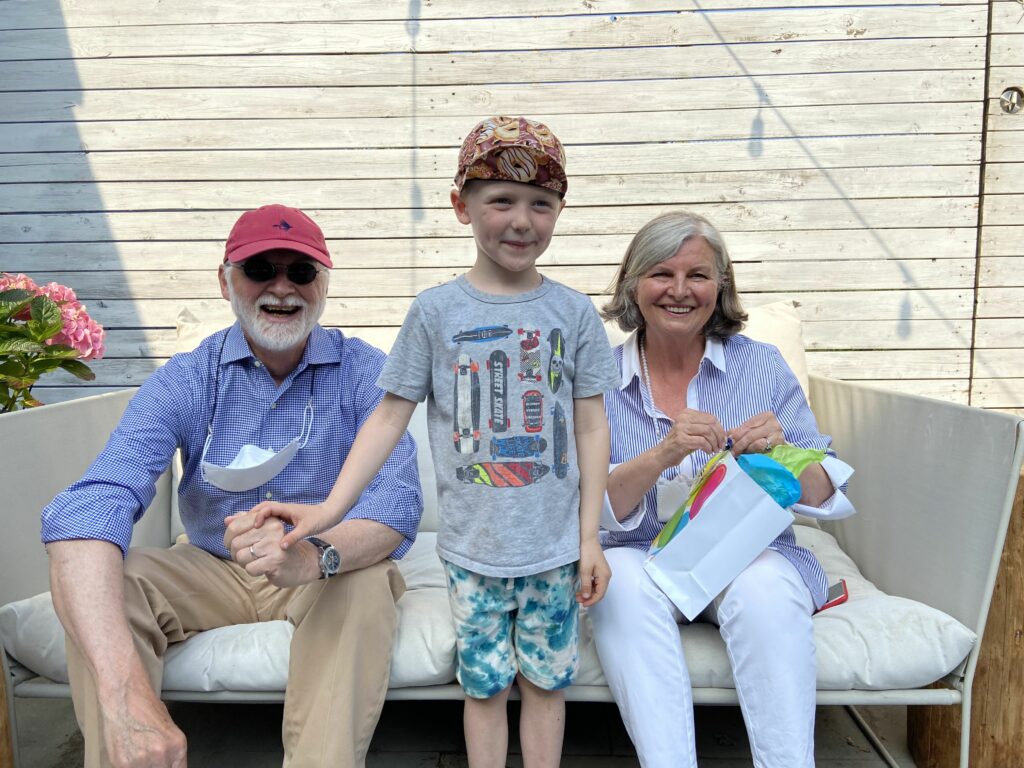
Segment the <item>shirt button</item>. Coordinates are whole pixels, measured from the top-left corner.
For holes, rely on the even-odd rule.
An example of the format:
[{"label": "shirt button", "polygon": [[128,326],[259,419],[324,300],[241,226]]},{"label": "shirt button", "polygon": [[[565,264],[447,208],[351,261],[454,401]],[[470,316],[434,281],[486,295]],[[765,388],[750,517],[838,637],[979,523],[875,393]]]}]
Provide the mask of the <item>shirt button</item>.
[{"label": "shirt button", "polygon": [[272,499],[273,495],[271,491],[270,493],[269,490],[264,497],[268,500]]},{"label": "shirt button", "polygon": [[254,367],[258,368],[262,367],[262,363],[261,362],[257,360],[254,364]]},{"label": "shirt button", "polygon": [[272,409],[276,409],[277,407],[277,403],[275,402],[271,404],[270,408]]}]

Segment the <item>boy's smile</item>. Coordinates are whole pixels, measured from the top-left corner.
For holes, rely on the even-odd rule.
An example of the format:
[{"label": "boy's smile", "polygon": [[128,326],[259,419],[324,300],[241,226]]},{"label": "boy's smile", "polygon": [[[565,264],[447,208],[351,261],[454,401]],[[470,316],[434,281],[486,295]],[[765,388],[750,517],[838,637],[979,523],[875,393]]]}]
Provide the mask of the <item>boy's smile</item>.
[{"label": "boy's smile", "polygon": [[515,182],[474,180],[468,183],[461,194],[453,190],[451,198],[456,215],[461,223],[471,225],[476,243],[477,259],[470,275],[487,284],[493,293],[493,284],[517,289],[534,287],[538,281],[535,264],[550,244],[555,224],[565,203],[556,192],[535,185]]}]

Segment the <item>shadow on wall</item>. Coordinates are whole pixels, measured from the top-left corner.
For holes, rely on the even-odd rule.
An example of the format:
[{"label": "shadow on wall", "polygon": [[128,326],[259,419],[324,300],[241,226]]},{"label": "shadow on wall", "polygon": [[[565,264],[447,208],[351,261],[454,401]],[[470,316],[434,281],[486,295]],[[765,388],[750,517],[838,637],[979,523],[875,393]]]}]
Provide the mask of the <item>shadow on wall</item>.
[{"label": "shadow on wall", "polygon": [[[123,270],[115,232],[111,231],[102,196],[90,165],[89,150],[94,141],[82,134],[74,112],[88,97],[89,84],[81,82],[76,61],[86,55],[75,49],[58,0],[6,0],[0,13],[0,241],[0,271],[27,274],[38,283],[55,281],[73,288],[93,318],[108,330],[108,350],[115,341],[113,353],[92,366],[102,384],[103,371],[118,367],[116,338],[121,330],[142,325],[132,300],[107,301],[96,288],[110,282],[102,273]],[[64,387],[78,387],[84,383],[60,371],[46,376],[34,391],[44,402],[59,400]],[[90,130],[101,136],[105,126],[91,125]]]},{"label": "shadow on wall", "polygon": [[[694,6],[703,12],[702,17],[732,59],[758,97],[758,109],[752,121],[747,150],[750,157],[759,158],[764,154],[764,124],[761,110],[770,110],[786,128],[808,159],[811,164],[831,186],[839,198],[875,241],[886,257],[895,261],[906,284],[918,290],[923,290],[905,265],[899,262],[900,257],[893,252],[880,233],[857,207],[831,173],[816,159],[812,150],[785,117],[784,113],[773,104],[767,88],[746,67],[734,50],[734,46],[726,40],[714,23],[714,12],[702,7],[699,0],[694,0]],[[897,336],[903,340],[911,335],[910,323],[913,318],[913,309],[909,296],[904,296],[901,303],[900,317],[896,327]],[[926,295],[922,294],[922,299],[937,311],[936,317],[944,317],[940,307]],[[947,321],[950,332],[955,333],[955,327]]]}]

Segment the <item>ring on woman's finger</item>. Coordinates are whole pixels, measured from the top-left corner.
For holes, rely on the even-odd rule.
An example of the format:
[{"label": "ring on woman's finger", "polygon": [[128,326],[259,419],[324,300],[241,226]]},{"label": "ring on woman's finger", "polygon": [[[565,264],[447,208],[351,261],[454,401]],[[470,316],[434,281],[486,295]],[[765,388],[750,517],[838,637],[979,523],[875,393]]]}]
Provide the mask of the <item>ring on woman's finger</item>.
[{"label": "ring on woman's finger", "polygon": [[772,449],[773,446],[770,438],[765,438],[765,444],[764,453],[769,453]]},{"label": "ring on woman's finger", "polygon": [[254,545],[250,545],[249,550],[249,552],[253,560],[259,559],[260,555],[257,554],[254,549]]}]

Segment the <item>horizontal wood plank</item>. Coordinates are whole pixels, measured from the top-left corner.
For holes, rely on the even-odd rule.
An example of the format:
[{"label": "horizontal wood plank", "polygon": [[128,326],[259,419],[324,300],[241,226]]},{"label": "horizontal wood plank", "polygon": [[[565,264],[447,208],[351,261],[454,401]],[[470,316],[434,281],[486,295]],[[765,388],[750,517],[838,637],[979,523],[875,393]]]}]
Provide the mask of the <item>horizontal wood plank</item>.
[{"label": "horizontal wood plank", "polygon": [[[817,374],[852,380],[889,378],[894,379],[962,379],[968,377],[970,369],[970,351],[965,349],[937,349],[931,350],[813,351],[808,353],[808,367]],[[174,329],[162,328],[108,330],[106,340],[106,356],[111,359],[142,357],[166,358],[179,350]],[[372,329],[368,334],[366,329],[361,329],[361,336],[370,341],[394,330]],[[229,312],[212,316],[229,323],[231,316]],[[324,316],[325,324],[336,324]]]},{"label": "horizontal wood plank", "polygon": [[[3,0],[11,10],[0,17],[0,29],[54,28],[212,23],[243,24],[253,21],[253,6],[251,0],[220,0],[216,3],[190,4],[169,4],[156,0],[65,0],[43,3],[36,0]],[[325,3],[320,0],[294,0],[286,4],[260,6],[260,20],[265,23],[320,22],[345,22],[391,20],[411,22],[428,19],[455,19],[481,16],[477,0],[426,1],[412,6],[402,3],[382,3],[377,0],[348,0],[344,3]],[[721,10],[741,8],[777,8],[778,0],[519,0],[515,3],[489,5],[486,10],[489,17],[524,17],[564,15],[600,16],[687,10]],[[821,0],[786,0],[786,7],[816,6]],[[858,5],[888,4],[891,0],[858,0]],[[902,5],[931,4],[930,0],[900,0]],[[943,0],[942,5],[969,4]]]},{"label": "horizontal wood plank", "polygon": [[[670,173],[576,177],[571,182],[573,205],[595,206],[614,201],[617,205],[686,204],[737,201],[805,200],[931,197],[966,197],[978,192],[978,168],[974,166],[902,166],[887,168]],[[303,206],[379,210],[406,208],[417,198],[423,208],[448,209],[450,185],[443,183],[424,185],[421,181],[397,179],[383,186],[378,179],[348,180],[323,179],[313,186],[307,180],[285,181],[188,182],[172,181],[0,185],[0,213],[43,213],[112,210],[152,211],[224,209],[239,199],[303,200]],[[1012,178],[1012,164],[991,169],[989,177],[998,189],[1001,178],[1024,192],[1024,184]]]},{"label": "horizontal wood plank", "polygon": [[[831,201],[769,201],[753,203],[695,204],[688,206],[726,231],[783,231],[817,229],[904,228],[908,222],[937,227],[969,227],[977,225],[977,199],[970,197],[956,198],[906,198],[896,204],[889,200]],[[252,200],[238,200],[245,208],[219,211],[169,212],[154,216],[146,213],[120,212],[81,214],[0,214],[0,243],[117,241],[122,240],[179,240],[186,237],[221,242],[241,211],[265,203],[265,197]],[[434,237],[450,236],[461,229],[448,210],[344,211],[310,208],[305,211],[327,232],[343,232],[353,238]],[[568,206],[559,218],[559,231],[564,234],[631,234],[653,217],[678,206],[629,206],[617,208],[585,208]]]},{"label": "horizontal wood plank", "polygon": [[1018,62],[1017,66],[991,66],[990,71],[989,90],[988,95],[991,101],[990,114],[994,119],[990,121],[990,128],[994,130],[1022,130],[1021,112],[1010,114],[1002,112],[998,103],[999,96],[1007,86],[1015,86],[1020,87],[1024,79],[1024,66]]},{"label": "horizontal wood plank", "polygon": [[[974,262],[966,260],[935,262],[928,260],[865,262],[836,261],[795,266],[784,262],[735,264],[736,282],[746,291],[764,291],[783,292],[840,288],[847,290],[909,288],[971,288],[974,282]],[[100,272],[95,270],[54,273],[33,273],[39,282],[64,281],[83,300],[131,299],[140,300],[171,298],[217,298],[221,294],[215,270],[204,269],[187,271]],[[450,280],[462,272],[463,268],[411,268],[407,269],[348,269],[334,277],[327,292],[329,297],[411,297],[426,289]],[[587,293],[602,293],[615,277],[617,263],[586,268],[553,266],[545,269],[547,276]]]},{"label": "horizontal wood plank", "polygon": [[981,244],[983,258],[1015,256],[1024,256],[1024,226],[1009,226],[986,226],[981,229]]},{"label": "horizontal wood plank", "polygon": [[1010,349],[1018,347],[1024,335],[1024,317],[1014,318],[979,318],[976,325],[975,340],[975,349],[997,349],[1001,348]]},{"label": "horizontal wood plank", "polygon": [[[975,229],[968,229],[804,230],[781,232],[741,232],[721,228],[733,261],[842,261],[908,259],[970,259],[975,255]],[[226,228],[218,241],[166,242],[21,243],[5,245],[0,253],[0,264],[5,271],[28,272],[93,269],[102,270],[192,269],[215,268],[222,257]],[[462,237],[362,239],[328,239],[328,246],[337,261],[338,269],[376,267],[383,264],[396,269],[414,267],[471,266],[476,256],[474,242],[467,231]],[[632,236],[631,233],[596,235],[556,235],[549,249],[538,262],[541,267],[619,263]]]},{"label": "horizontal wood plank", "polygon": [[975,378],[972,383],[971,392],[971,404],[985,408],[1009,408],[1018,407],[1024,400],[1024,377],[1014,378],[993,379]]},{"label": "horizontal wood plank", "polygon": [[[0,146],[9,152],[268,149],[355,148],[359,149],[457,147],[479,116],[467,117],[418,116],[414,122],[406,118],[326,119],[293,119],[261,118],[246,122],[227,120],[165,120],[34,123],[29,131],[22,124],[0,124]],[[647,143],[733,140],[746,143],[739,151],[758,158],[770,139],[804,139],[839,136],[865,136],[959,134],[978,137],[982,112],[978,103],[939,103],[931,104],[905,104],[894,110],[891,105],[833,105],[771,109],[750,108],[715,111],[633,113],[626,121],[619,112],[600,115],[531,114],[548,125],[569,144],[637,143],[636,125],[643,125],[643,140]],[[748,98],[745,89],[737,98]]]},{"label": "horizontal wood plank", "polygon": [[[796,300],[803,321],[829,320],[839,317],[856,317],[866,320],[909,320],[970,319],[973,308],[972,292],[967,289],[880,291],[743,291],[742,297],[743,306],[750,308],[782,300]],[[91,317],[109,330],[134,329],[174,329],[179,314],[184,308],[193,316],[225,326],[233,322],[233,314],[228,303],[218,298],[196,299],[167,298],[143,300],[107,298],[85,302]],[[412,300],[411,296],[368,297],[356,296],[342,296],[328,298],[322,320],[325,325],[336,326],[393,327],[401,324]],[[598,310],[609,300],[607,295],[596,293],[591,297]]]},{"label": "horizontal wood plank", "polygon": [[1019,225],[1022,221],[1022,212],[1024,212],[1024,193],[1018,194],[986,194],[983,210],[983,223],[988,226],[1013,225]]},{"label": "horizontal wood plank", "polygon": [[[985,195],[1013,194],[1024,195],[1024,165],[1020,162],[987,162],[985,168]],[[1018,216],[1018,221],[1023,220],[1024,216]],[[1018,213],[1024,213],[1024,209],[1018,209]]]},{"label": "horizontal wood plank", "polygon": [[1002,378],[1024,378],[1024,348],[998,348],[994,349],[974,349],[973,358],[975,376],[979,378],[997,379]]},{"label": "horizontal wood plank", "polygon": [[[990,41],[989,61],[992,66],[999,67],[1008,67],[1019,66],[1024,59],[1024,34],[1021,34],[1019,19],[1012,31],[1016,34],[992,34]],[[1002,13],[997,11],[997,15],[1002,19]]]},{"label": "horizontal wood plank", "polygon": [[[977,311],[980,318],[1014,318],[1024,316],[1024,286],[1007,287],[1004,283],[997,287],[980,287],[978,293]],[[1024,276],[1017,278],[1017,282],[1024,283]]]},{"label": "horizontal wood plank", "polygon": [[835,8],[773,8],[773,23],[767,25],[761,9],[739,9],[721,14],[690,11],[630,15],[499,18],[425,19],[411,26],[404,21],[316,22],[159,25],[135,27],[99,27],[0,31],[0,48],[4,60],[59,59],[162,55],[208,55],[372,53],[610,48],[806,40],[984,36],[988,19],[984,5],[957,6],[851,6]]},{"label": "horizontal wood plank", "polygon": [[[1024,244],[1020,248],[1021,254],[1017,256],[987,256],[981,259],[979,270],[979,285],[983,288],[1016,287],[1024,287]],[[1020,233],[1024,236],[1024,230]]]},{"label": "horizontal wood plank", "polygon": [[996,163],[1010,163],[1019,162],[1024,156],[1024,130],[1020,131],[988,131],[986,146],[986,157],[989,162]]},{"label": "horizontal wood plank", "polygon": [[1004,2],[992,1],[991,6],[992,16],[991,29],[994,34],[1019,34],[1021,30],[1021,4],[1015,0],[1011,0]]},{"label": "horizontal wood plank", "polygon": [[883,379],[905,380],[912,379],[967,379],[970,372],[970,354],[968,350],[892,350],[807,352],[808,369],[819,375],[846,380]]},{"label": "horizontal wood plank", "polygon": [[[139,120],[173,120],[187,114],[189,119],[256,120],[270,115],[279,120],[345,119],[358,136],[375,130],[376,121],[387,125],[398,146],[430,146],[435,140],[419,134],[420,122],[431,116],[446,125],[446,143],[457,144],[482,115],[572,113],[577,123],[608,112],[613,104],[621,122],[621,113],[710,110],[761,109],[767,135],[787,135],[767,126],[779,108],[813,106],[825,115],[850,111],[849,106],[915,102],[931,108],[932,117],[922,122],[915,132],[950,132],[952,125],[935,131],[935,113],[954,117],[968,108],[975,121],[979,118],[984,79],[983,69],[916,72],[810,74],[767,76],[752,80],[704,78],[531,84],[527,89],[521,83],[457,86],[339,88],[183,88],[138,90],[17,92],[0,94],[6,122]],[[552,121],[560,138],[576,140],[561,121]],[[625,120],[630,141],[637,142],[636,124]],[[822,105],[822,93],[828,93],[828,104]]]},{"label": "horizontal wood plank", "polygon": [[[454,174],[457,148],[398,149],[336,149],[189,151],[146,152],[142,151],[22,153],[0,153],[0,183],[94,182],[171,180],[180,181],[202,181],[356,179],[439,179],[444,189]],[[676,143],[568,145],[566,149],[573,190],[578,177],[607,174],[612,169],[631,174],[661,173],[668,169],[678,172],[707,172],[885,167],[899,165],[976,165],[980,159],[980,134],[929,134],[919,135],[780,138],[752,143],[751,138],[690,143]],[[1017,150],[1024,151],[1024,132],[1019,146],[1001,143],[1000,150],[1010,156]],[[988,154],[992,158],[993,142],[988,141]],[[1017,136],[1013,132],[996,135]]]},{"label": "horizontal wood plank", "polygon": [[426,53],[326,55],[184,56],[82,59],[70,66],[68,60],[0,61],[0,91],[78,90],[213,87],[407,86],[422,87],[507,82],[510,71],[522,82],[551,82],[604,81],[698,77],[759,77],[769,75],[838,72],[984,68],[984,40],[980,38],[920,38],[907,40],[897,39],[753,43],[740,46],[708,45],[647,48],[640,56],[635,49],[608,49]]}]

